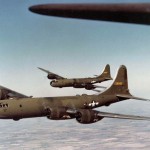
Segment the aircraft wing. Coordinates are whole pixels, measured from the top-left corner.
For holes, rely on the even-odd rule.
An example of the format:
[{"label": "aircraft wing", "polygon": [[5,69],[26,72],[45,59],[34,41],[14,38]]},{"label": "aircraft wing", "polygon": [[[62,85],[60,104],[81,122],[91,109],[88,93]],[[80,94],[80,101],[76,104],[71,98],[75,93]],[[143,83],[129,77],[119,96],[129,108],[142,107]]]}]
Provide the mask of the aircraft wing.
[{"label": "aircraft wing", "polygon": [[[149,120],[150,122],[150,117],[141,116],[131,115],[120,114],[107,112],[103,112],[95,110],[90,109],[92,110],[89,111],[93,112],[91,111],[95,112],[95,117],[96,115],[98,119],[98,117],[102,118],[101,117],[107,118],[111,118],[124,119],[139,120]],[[86,110],[84,109],[79,110],[75,109],[69,109],[68,108],[67,113],[72,114],[73,114],[77,115],[78,113],[79,112],[83,110]]]},{"label": "aircraft wing", "polygon": [[0,86],[0,98],[1,100],[11,98],[27,98],[29,97],[25,95],[12,90],[2,86]]},{"label": "aircraft wing", "polygon": [[97,116],[101,117],[112,118],[125,119],[138,120],[150,120],[150,117],[140,116],[130,115],[118,114],[114,113],[102,112],[98,112]]},{"label": "aircraft wing", "polygon": [[46,70],[42,68],[39,67],[37,68],[47,73],[48,74],[47,78],[48,76],[48,79],[65,79],[65,78],[56,74],[51,72],[48,70]]},{"label": "aircraft wing", "polygon": [[29,9],[31,11],[39,14],[53,16],[71,18],[77,18],[82,19],[97,20],[108,21],[117,22],[130,23],[141,24],[150,25],[150,3],[126,3],[120,4],[122,3],[116,4],[103,4],[99,3],[95,4],[85,4],[79,3],[81,4],[47,4],[31,6]]}]

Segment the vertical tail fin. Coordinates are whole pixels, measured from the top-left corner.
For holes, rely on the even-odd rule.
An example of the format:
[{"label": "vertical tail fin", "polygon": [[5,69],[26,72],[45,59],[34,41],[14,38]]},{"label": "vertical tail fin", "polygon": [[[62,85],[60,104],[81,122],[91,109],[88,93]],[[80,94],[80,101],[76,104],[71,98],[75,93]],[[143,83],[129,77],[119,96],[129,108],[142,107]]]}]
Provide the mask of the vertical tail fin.
[{"label": "vertical tail fin", "polygon": [[119,69],[118,70],[117,75],[112,85],[102,93],[105,94],[109,94],[107,95],[112,94],[119,94],[128,95],[132,95],[129,93],[128,84],[127,69],[124,65],[121,65]]},{"label": "vertical tail fin", "polygon": [[107,64],[104,69],[101,75],[97,76],[97,78],[103,78],[107,80],[112,80],[111,74],[110,71],[110,66],[111,65]]}]

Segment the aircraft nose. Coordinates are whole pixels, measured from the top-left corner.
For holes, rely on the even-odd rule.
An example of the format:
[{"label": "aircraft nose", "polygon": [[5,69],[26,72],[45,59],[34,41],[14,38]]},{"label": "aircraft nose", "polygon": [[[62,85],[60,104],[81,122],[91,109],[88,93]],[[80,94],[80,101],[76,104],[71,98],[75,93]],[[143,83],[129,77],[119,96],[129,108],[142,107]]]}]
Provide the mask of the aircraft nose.
[{"label": "aircraft nose", "polygon": [[52,81],[51,80],[50,85],[54,87],[54,85],[55,81]]}]

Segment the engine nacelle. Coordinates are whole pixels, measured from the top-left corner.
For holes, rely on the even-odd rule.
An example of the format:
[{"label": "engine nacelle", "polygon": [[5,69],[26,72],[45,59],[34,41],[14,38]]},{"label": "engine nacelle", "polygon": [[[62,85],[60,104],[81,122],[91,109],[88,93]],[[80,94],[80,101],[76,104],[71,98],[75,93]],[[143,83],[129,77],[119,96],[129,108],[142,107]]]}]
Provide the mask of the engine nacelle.
[{"label": "engine nacelle", "polygon": [[54,74],[48,74],[47,77],[49,79],[56,79],[56,75]]},{"label": "engine nacelle", "polygon": [[52,80],[50,83],[51,86],[54,87],[62,87],[62,84],[58,83],[58,81],[56,80]]},{"label": "engine nacelle", "polygon": [[70,119],[74,117],[70,115],[66,112],[66,108],[47,108],[46,110],[48,113],[47,118],[50,119],[55,120],[59,120]]},{"label": "engine nacelle", "polygon": [[83,109],[85,110],[81,110],[77,112],[76,119],[79,123],[86,124],[94,123],[101,120],[102,119],[104,118],[102,117],[97,116],[97,111],[88,109]]}]

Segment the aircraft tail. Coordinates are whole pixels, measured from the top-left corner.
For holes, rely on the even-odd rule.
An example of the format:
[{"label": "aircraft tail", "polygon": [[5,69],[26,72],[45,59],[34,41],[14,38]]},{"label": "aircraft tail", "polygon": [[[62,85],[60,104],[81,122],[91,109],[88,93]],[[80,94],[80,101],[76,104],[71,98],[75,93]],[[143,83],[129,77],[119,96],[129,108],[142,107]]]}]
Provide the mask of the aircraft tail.
[{"label": "aircraft tail", "polygon": [[119,100],[131,99],[145,101],[149,101],[150,103],[150,99],[140,98],[142,97],[136,97],[130,94],[128,87],[128,82],[127,69],[123,64],[118,70],[117,76],[116,77],[112,85],[102,93],[99,95],[116,95],[114,96],[118,97]]},{"label": "aircraft tail", "polygon": [[113,83],[108,89],[103,92],[103,94],[109,94],[107,95],[111,94],[110,95],[112,94],[121,95],[128,96],[126,95],[130,96],[131,96],[131,95],[128,88],[128,81],[127,72],[127,68],[123,65],[122,64],[118,70],[117,75]]},{"label": "aircraft tail", "polygon": [[106,80],[112,80],[111,74],[110,71],[110,66],[111,65],[107,64],[104,69],[101,75],[97,76],[97,78],[104,78]]}]

